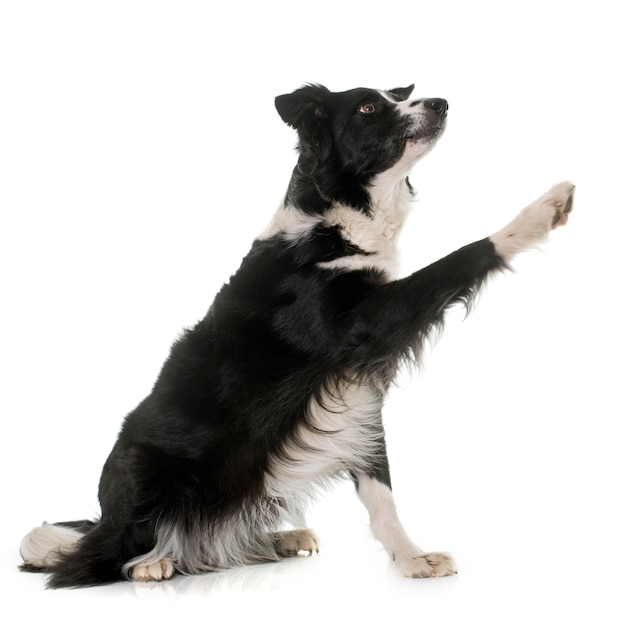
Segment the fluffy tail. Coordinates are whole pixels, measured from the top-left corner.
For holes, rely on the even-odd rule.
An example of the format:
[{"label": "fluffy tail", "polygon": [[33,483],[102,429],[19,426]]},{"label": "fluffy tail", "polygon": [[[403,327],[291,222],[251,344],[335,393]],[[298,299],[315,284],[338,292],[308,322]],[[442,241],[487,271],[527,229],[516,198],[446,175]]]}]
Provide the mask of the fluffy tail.
[{"label": "fluffy tail", "polygon": [[76,522],[64,522],[56,524],[45,523],[41,526],[34,529],[21,541],[20,553],[25,562],[21,565],[22,571],[51,573],[51,576],[47,582],[47,586],[52,588],[93,586],[113,582],[122,578],[121,569],[125,559],[119,554],[120,545],[113,533],[107,532],[102,523],[85,520]]},{"label": "fluffy tail", "polygon": [[33,529],[22,541],[20,547],[20,554],[24,561],[20,568],[24,571],[46,572],[58,561],[61,555],[73,551],[78,541],[97,523],[86,520],[78,522],[67,522],[55,524],[44,522],[42,526]]}]

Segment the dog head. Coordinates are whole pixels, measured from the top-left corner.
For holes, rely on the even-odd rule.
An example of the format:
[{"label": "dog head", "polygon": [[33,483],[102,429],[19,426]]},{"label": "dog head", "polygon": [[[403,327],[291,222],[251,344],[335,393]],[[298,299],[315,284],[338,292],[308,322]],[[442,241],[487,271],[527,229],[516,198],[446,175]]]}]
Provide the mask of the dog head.
[{"label": "dog head", "polygon": [[327,202],[345,202],[357,208],[368,209],[370,199],[369,188],[377,176],[388,173],[402,182],[417,160],[430,151],[444,130],[448,106],[446,101],[441,99],[409,99],[413,86],[382,91],[361,88],[335,93],[320,85],[307,85],[292,93],[276,97],[276,107],[283,121],[297,130],[299,138],[299,152],[298,169],[303,176],[312,178],[318,191]]}]

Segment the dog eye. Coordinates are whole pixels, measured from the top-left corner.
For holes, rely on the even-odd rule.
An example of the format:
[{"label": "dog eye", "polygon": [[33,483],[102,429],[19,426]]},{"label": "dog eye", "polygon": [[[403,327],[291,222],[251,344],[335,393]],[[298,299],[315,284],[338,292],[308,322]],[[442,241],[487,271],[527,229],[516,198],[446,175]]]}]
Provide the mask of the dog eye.
[{"label": "dog eye", "polygon": [[377,106],[372,103],[367,103],[363,105],[359,108],[359,112],[362,113],[369,114],[373,113],[377,111]]}]

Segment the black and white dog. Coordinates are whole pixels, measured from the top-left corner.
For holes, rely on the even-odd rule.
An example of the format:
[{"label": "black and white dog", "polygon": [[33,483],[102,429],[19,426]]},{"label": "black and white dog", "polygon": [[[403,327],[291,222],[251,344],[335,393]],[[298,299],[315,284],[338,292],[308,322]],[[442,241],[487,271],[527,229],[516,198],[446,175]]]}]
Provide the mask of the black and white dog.
[{"label": "black and white dog", "polygon": [[401,574],[411,577],[447,576],[457,572],[453,560],[445,554],[424,552],[411,540],[398,519],[392,493],[381,413],[384,397],[401,363],[418,358],[425,338],[442,323],[446,310],[457,302],[468,303],[489,276],[504,269],[518,252],[535,246],[555,227],[565,223],[572,208],[573,184],[559,183],[525,209],[506,227],[489,237],[468,245],[404,279],[395,278],[398,236],[409,212],[413,195],[407,176],[417,160],[430,151],[444,130],[448,108],[444,99],[409,99],[413,87],[381,91],[361,88],[334,94],[320,85],[308,85],[275,100],[279,114],[299,135],[299,158],[281,206],[228,283],[219,292],[204,319],[175,342],[152,391],[127,418],[103,470],[98,493],[102,510],[100,520],[47,524],[33,530],[22,542],[23,570],[51,572],[50,587],[89,586],[127,578],[138,581],[169,579],[174,573],[195,574],[318,551],[318,541],[303,521],[307,501],[316,490],[339,476],[350,476],[370,516],[373,534],[381,542]]}]

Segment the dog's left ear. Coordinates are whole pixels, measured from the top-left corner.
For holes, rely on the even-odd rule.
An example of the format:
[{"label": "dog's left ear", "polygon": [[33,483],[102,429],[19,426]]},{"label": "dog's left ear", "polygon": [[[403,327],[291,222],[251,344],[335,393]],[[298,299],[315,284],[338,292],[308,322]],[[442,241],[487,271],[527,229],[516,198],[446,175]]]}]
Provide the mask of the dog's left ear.
[{"label": "dog's left ear", "polygon": [[397,97],[399,101],[407,100],[411,94],[414,88],[413,84],[409,86],[404,88],[400,87],[388,90],[388,93],[390,93]]},{"label": "dog's left ear", "polygon": [[304,125],[314,123],[316,119],[320,119],[326,116],[325,103],[326,96],[330,93],[328,89],[321,85],[308,84],[290,94],[281,95],[275,98],[275,105],[278,112],[285,123],[298,130]]},{"label": "dog's left ear", "polygon": [[298,131],[300,157],[297,165],[303,173],[311,175],[329,158],[332,147],[329,130],[328,100],[329,90],[321,85],[306,85],[292,93],[276,97],[275,102],[276,109],[284,122]]}]

